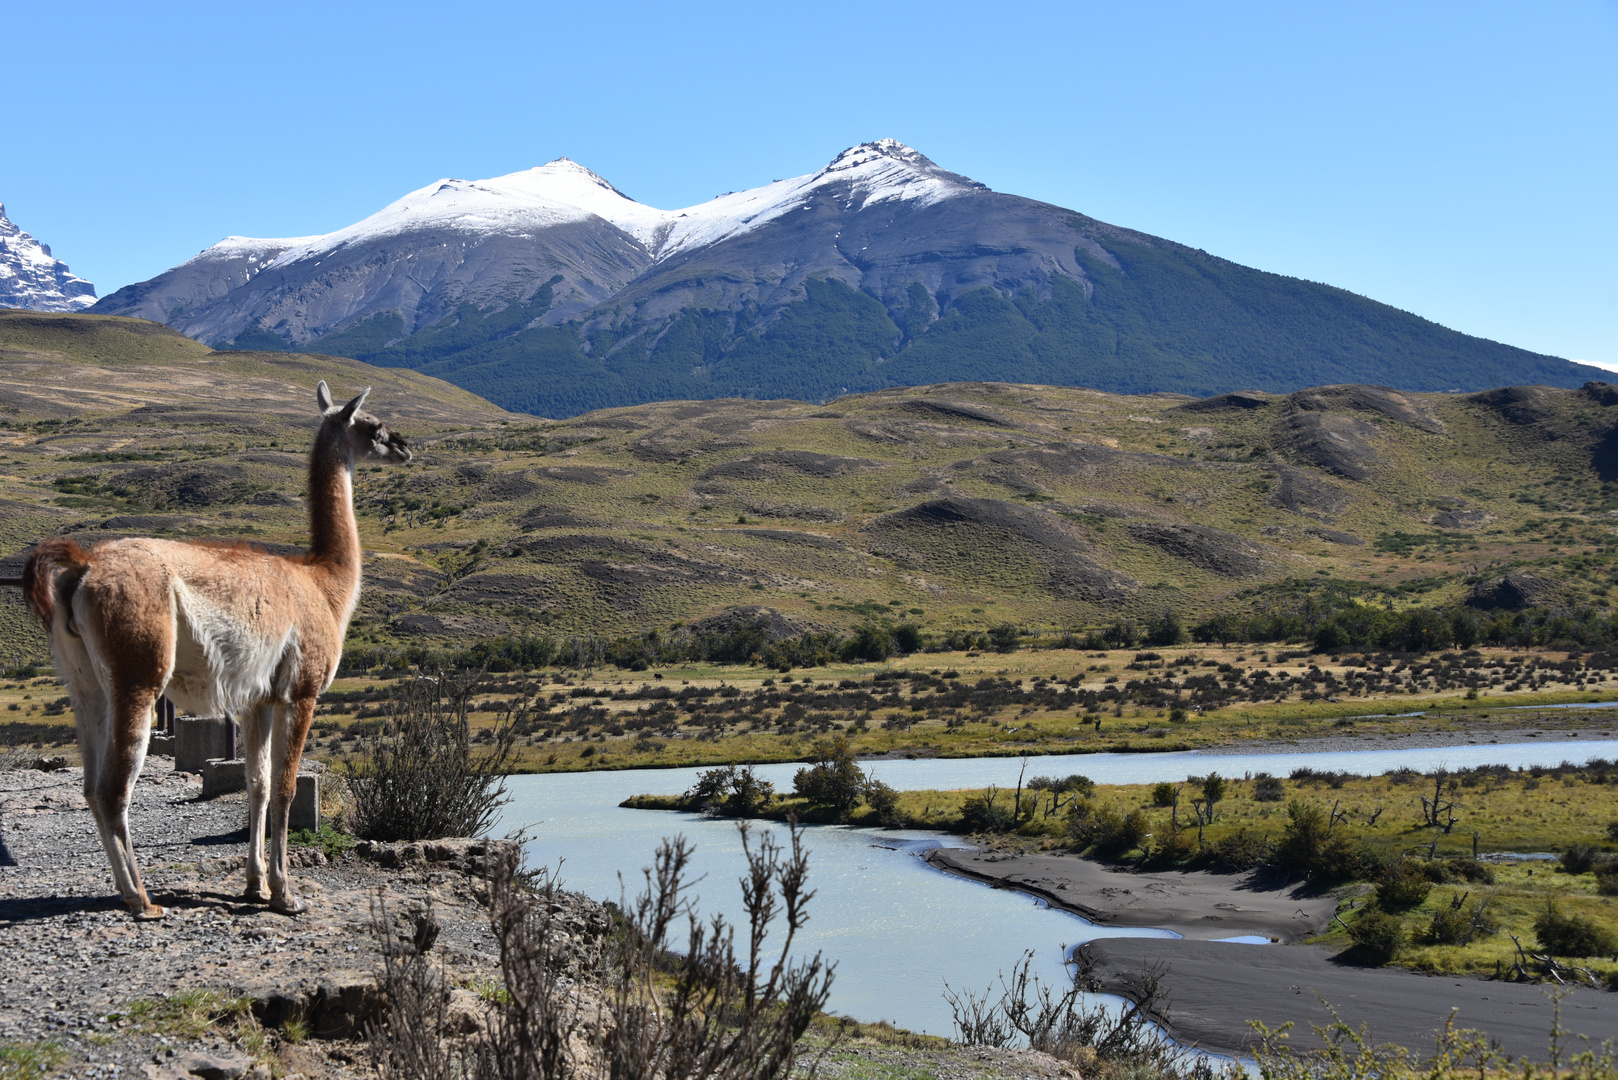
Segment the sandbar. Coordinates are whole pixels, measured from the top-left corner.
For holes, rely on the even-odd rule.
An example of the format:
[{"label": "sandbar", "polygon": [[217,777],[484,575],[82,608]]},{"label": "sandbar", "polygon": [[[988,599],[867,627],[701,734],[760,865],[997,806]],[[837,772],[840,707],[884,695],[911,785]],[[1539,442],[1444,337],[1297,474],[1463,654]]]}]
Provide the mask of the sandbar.
[{"label": "sandbar", "polygon": [[1236,874],[1195,871],[1139,872],[1068,854],[1015,854],[986,850],[938,848],[926,856],[934,867],[1003,888],[1013,888],[1042,898],[1053,906],[1106,926],[1164,928],[1196,941],[1257,935],[1282,944],[1319,932],[1335,914],[1336,900],[1295,883],[1280,884],[1251,872]]},{"label": "sandbar", "polygon": [[[1367,1039],[1377,1045],[1393,1044],[1430,1055],[1436,1033],[1454,1009],[1456,1028],[1484,1031],[1505,1054],[1546,1061],[1555,1010],[1547,986],[1412,972],[1401,969],[1356,967],[1335,959],[1331,950],[1311,945],[1269,946],[1166,939],[1112,939],[1093,941],[1087,950],[1099,962],[1092,973],[1105,991],[1130,997],[1139,972],[1155,964],[1166,970],[1161,982],[1168,992],[1165,1028],[1180,1042],[1220,1053],[1248,1053],[1256,1040],[1248,1022],[1255,1019],[1274,1029],[1291,1020],[1290,1044],[1305,1050],[1324,1045],[1312,1026],[1332,1023],[1332,1010],[1353,1029],[1365,1024]],[[1562,1051],[1565,1056],[1587,1048],[1574,1036],[1583,1036],[1595,1044],[1618,1037],[1618,1002],[1610,991],[1582,988],[1568,991],[1561,1003]]]}]

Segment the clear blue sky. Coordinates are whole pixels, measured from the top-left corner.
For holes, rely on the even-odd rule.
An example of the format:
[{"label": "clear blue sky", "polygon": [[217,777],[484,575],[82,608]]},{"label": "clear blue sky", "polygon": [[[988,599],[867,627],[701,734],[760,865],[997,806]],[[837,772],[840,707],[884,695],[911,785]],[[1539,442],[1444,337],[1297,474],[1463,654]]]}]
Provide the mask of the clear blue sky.
[{"label": "clear blue sky", "polygon": [[226,234],[277,236],[330,232],[439,177],[485,178],[569,155],[641,201],[667,208],[816,169],[849,144],[889,135],[986,184],[1192,245],[1254,267],[1335,284],[1469,332],[1564,357],[1618,366],[1618,0],[1559,3],[1109,3],[549,4],[532,2],[188,4],[15,3],[5,13],[7,117],[0,131],[0,202],[104,295],[182,261]]}]

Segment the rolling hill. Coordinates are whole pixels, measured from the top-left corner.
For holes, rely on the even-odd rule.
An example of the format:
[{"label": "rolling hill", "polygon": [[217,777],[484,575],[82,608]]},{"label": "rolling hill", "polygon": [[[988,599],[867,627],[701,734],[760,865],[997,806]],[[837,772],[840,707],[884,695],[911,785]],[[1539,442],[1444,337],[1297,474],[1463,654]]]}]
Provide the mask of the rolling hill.
[{"label": "rolling hill", "polygon": [[[216,351],[144,320],[8,312],[0,323],[0,572],[14,573],[27,546],[43,534],[235,537],[294,546],[304,539],[304,457],[314,421],[312,385],[325,377],[340,395],[373,384],[372,409],[412,437],[418,459],[407,468],[362,470],[356,483],[368,578],[352,641],[376,646],[453,645],[502,634],[602,635],[763,617],[779,630],[846,629],[873,619],[907,619],[933,635],[1006,623],[1046,631],[1177,612],[1189,621],[1213,612],[1308,604],[1321,589],[1347,591],[1374,605],[1580,606],[1610,615],[1618,500],[1618,388],[1518,386],[1472,394],[1410,394],[1365,385],[1330,385],[1281,394],[1115,396],[1091,390],[1007,383],[954,383],[849,395],[827,404],[737,399],[671,402],[603,410],[560,422],[508,413],[438,379],[335,357]],[[0,594],[0,660],[40,654],[44,644],[14,595]]]}]

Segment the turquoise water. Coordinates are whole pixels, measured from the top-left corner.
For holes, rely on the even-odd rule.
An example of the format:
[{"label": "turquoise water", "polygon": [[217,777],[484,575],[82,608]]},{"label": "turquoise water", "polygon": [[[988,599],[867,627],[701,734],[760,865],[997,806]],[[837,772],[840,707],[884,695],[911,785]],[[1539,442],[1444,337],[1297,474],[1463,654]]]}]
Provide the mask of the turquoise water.
[{"label": "turquoise water", "polygon": [[[830,1009],[865,1021],[888,1020],[908,1029],[949,1036],[953,1030],[943,986],[981,991],[1029,949],[1035,950],[1035,971],[1060,982],[1065,947],[1098,937],[1173,936],[1166,931],[1101,928],[1014,891],[998,890],[933,870],[916,855],[934,845],[964,846],[958,838],[927,832],[816,826],[805,832],[811,855],[810,885],[817,890],[798,952],[824,954],[838,963]],[[690,814],[619,809],[617,802],[637,793],[672,794],[687,790],[699,769],[678,769],[519,776],[507,782],[512,798],[495,833],[528,827],[531,837],[526,849],[530,863],[557,867],[567,887],[603,899],[619,899],[625,887],[632,897],[660,839],[682,834],[694,844],[700,911],[734,917],[740,907],[737,883],[744,865],[736,823]],[[1099,782],[1157,782],[1215,770],[1230,777],[1263,770],[1282,776],[1301,766],[1371,775],[1402,766],[1420,770],[1499,763],[1521,766],[1618,757],[1618,742],[1549,738],[1527,742],[1454,746],[1435,749],[1302,754],[1099,754],[1029,759],[1028,776],[1082,773]],[[876,776],[899,789],[1015,786],[1020,760],[1002,759],[877,761],[867,765]],[[787,789],[797,765],[771,765],[757,771]]]}]

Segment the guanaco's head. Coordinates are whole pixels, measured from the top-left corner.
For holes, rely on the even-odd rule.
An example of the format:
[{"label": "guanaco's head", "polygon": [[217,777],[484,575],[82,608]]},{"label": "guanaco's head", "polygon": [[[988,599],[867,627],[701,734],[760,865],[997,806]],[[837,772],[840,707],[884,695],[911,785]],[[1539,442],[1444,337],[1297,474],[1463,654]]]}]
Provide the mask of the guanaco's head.
[{"label": "guanaco's head", "polygon": [[323,415],[322,440],[331,438],[352,463],[364,462],[403,463],[411,460],[412,455],[405,437],[388,429],[378,418],[362,410],[361,406],[370,392],[368,388],[341,407],[335,404],[326,383],[322,380],[316,388],[317,403]]}]

